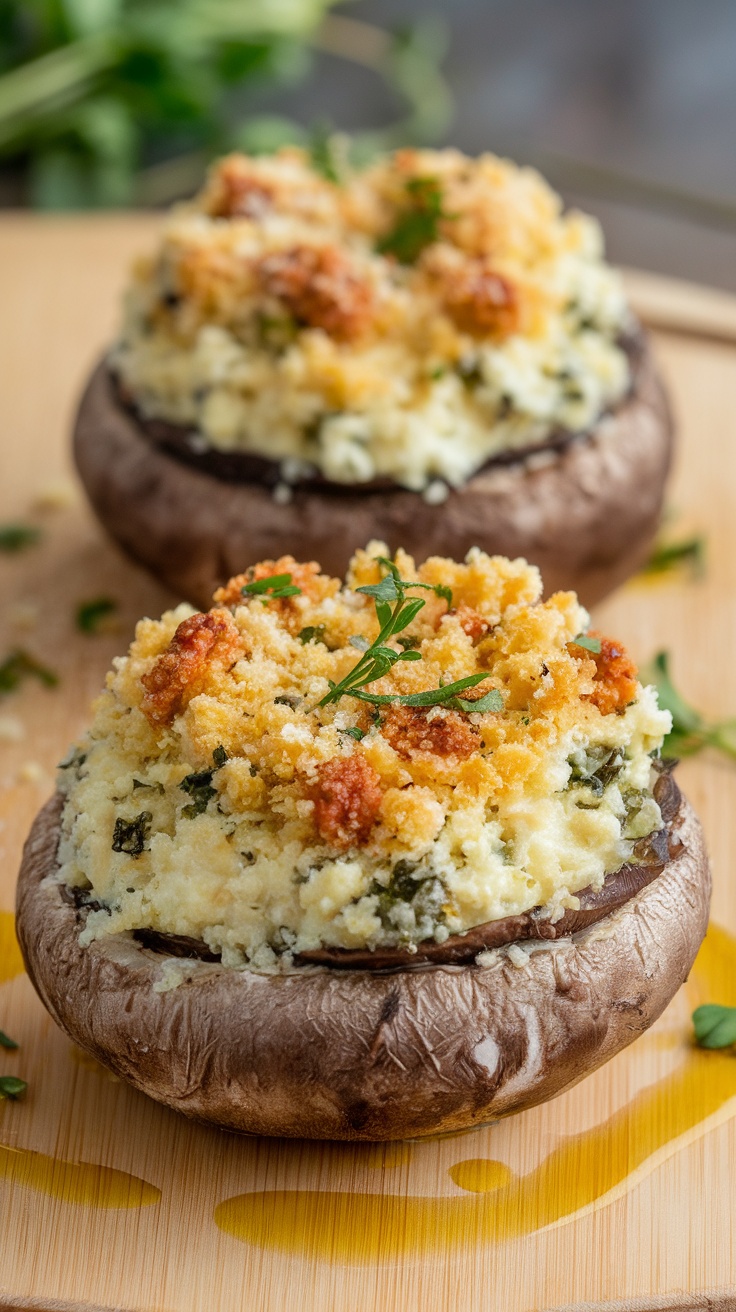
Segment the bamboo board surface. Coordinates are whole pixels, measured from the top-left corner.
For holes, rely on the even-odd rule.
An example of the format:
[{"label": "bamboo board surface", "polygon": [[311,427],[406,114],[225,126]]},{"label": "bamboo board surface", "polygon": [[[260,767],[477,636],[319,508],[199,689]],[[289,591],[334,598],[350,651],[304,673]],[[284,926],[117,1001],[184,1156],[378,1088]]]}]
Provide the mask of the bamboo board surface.
[{"label": "bamboo board surface", "polygon": [[[731,868],[736,810],[736,769],[705,756],[683,765],[679,776],[703,820],[715,867],[714,924],[691,978],[655,1028],[595,1075],[552,1103],[486,1129],[420,1144],[349,1146],[243,1139],[193,1126],[129,1089],[75,1049],[47,1017],[24,974],[12,933],[14,886],[21,845],[33,815],[52,788],[54,765],[80,730],[112,656],[126,647],[139,614],[159,614],[171,598],[106,541],[73,485],[67,446],[71,416],[85,373],[112,334],[125,265],[150,240],[155,218],[0,219],[1,522],[30,519],[44,531],[41,545],[0,560],[3,630],[0,653],[21,645],[59,672],[56,690],[29,683],[0,702],[0,1026],[22,1044],[17,1054],[0,1050],[0,1074],[17,1073],[30,1082],[24,1102],[0,1104],[0,1307],[115,1309],[142,1312],[416,1312],[534,1312],[541,1309],[736,1308],[736,1058],[692,1050],[688,1014],[700,1000],[736,1002],[736,882]],[[736,715],[736,493],[732,440],[736,363],[736,299],[635,273],[628,279],[634,303],[660,327],[655,344],[673,393],[682,436],[672,499],[674,535],[703,530],[709,539],[707,575],[633,582],[597,612],[596,623],[628,643],[641,661],[666,646],[681,690],[706,712]],[[119,600],[119,631],[91,638],[75,632],[76,604],[102,594]]]}]

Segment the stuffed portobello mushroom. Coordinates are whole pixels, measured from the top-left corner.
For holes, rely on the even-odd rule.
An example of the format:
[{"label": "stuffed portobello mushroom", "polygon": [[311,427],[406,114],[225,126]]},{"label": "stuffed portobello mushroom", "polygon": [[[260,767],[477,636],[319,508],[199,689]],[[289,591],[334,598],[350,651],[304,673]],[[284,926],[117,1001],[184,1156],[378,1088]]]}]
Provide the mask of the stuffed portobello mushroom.
[{"label": "stuffed portobello mushroom", "polygon": [[710,881],[700,827],[658,754],[670,720],[620,644],[588,632],[588,616],[570,591],[544,600],[537,568],[473,550],[463,564],[433,557],[418,569],[410,556],[375,543],[354,557],[345,584],[289,557],[262,563],[228,582],[204,614],[186,606],[139,624],[129,655],[115,662],[88,733],[62,764],[58,795],[40,812],[26,847],[18,891],[17,930],[30,977],[47,1008],[72,1039],[134,1086],[184,1114],[248,1133],[342,1139],[407,1138],[472,1126],[554,1096],[611,1057],[654,1021],[687,975],[706,927]]},{"label": "stuffed portobello mushroom", "polygon": [[488,155],[473,160],[455,151],[402,150],[363,171],[320,171],[306,152],[289,148],[272,157],[229,156],[215,165],[200,196],[170,214],[155,252],[134,269],[119,339],[92,376],[78,414],[75,439],[77,465],[98,516],[121,545],[181,595],[206,607],[215,587],[254,559],[275,558],[288,549],[342,576],[356,542],[378,537],[421,558],[437,553],[461,559],[474,544],[491,553],[522,555],[540,565],[548,588],[574,587],[588,605],[633,572],[645,558],[657,524],[673,440],[667,403],[642,330],[627,305],[618,275],[605,264],[597,222],[577,212],[563,213],[559,198],[536,173]]}]

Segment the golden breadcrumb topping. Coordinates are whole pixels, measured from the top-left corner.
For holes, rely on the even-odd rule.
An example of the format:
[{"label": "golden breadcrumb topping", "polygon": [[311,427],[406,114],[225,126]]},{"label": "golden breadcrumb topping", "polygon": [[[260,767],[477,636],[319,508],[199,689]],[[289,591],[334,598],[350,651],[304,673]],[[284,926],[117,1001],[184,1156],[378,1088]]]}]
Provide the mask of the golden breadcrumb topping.
[{"label": "golden breadcrumb topping", "polygon": [[188,427],[198,444],[280,460],[286,484],[317,470],[336,482],[353,483],[384,477],[418,490],[437,480],[458,486],[498,451],[543,442],[555,428],[583,431],[624,395],[630,369],[620,339],[632,325],[618,277],[605,263],[596,221],[576,212],[563,213],[560,200],[537,173],[487,154],[473,160],[457,151],[401,150],[361,172],[344,171],[338,182],[322,175],[306,152],[292,148],[261,158],[232,155],[215,164],[199,197],[171,212],[154,255],[139,262],[133,276],[122,333],[111,362],[142,413]]},{"label": "golden breadcrumb topping", "polygon": [[139,625],[128,655],[116,661],[94,710],[93,726],[60,772],[66,796],[59,876],[102,906],[89,912],[84,940],[143,927],[201,938],[230,964],[272,969],[291,965],[295,953],[320,946],[411,945],[539,906],[554,918],[628,859],[636,841],[660,826],[660,813],[650,791],[650,763],[671,723],[620,644],[587,634],[588,617],[573,593],[557,593],[544,602],[537,568],[472,550],[463,564],[434,556],[419,567],[402,551],[390,562],[384,545],[375,543],[354,556],[345,585],[288,556],[260,563],[219,590],[209,613],[193,613],[188,605]]}]

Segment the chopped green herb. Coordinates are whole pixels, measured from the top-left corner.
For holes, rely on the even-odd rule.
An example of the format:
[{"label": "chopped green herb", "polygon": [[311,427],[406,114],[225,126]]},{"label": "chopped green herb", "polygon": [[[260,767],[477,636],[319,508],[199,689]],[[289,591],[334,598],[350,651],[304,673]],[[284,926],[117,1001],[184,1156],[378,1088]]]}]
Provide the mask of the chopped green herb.
[{"label": "chopped green herb", "polygon": [[305,645],[311,641],[322,642],[326,626],[324,625],[317,625],[315,626],[308,626],[304,628],[299,632],[298,637],[302,644]]},{"label": "chopped green herb", "polygon": [[146,842],[150,834],[150,827],[152,819],[152,813],[148,811],[142,811],[134,820],[127,821],[121,817],[116,818],[114,828],[112,846],[114,852],[123,853],[136,858],[146,850]]},{"label": "chopped green herb", "polygon": [[378,242],[377,251],[382,254],[393,254],[401,264],[413,264],[426,247],[439,239],[441,220],[454,217],[444,213],[442,191],[437,178],[429,176],[410,179],[405,185],[410,204],[398,217],[393,229]]},{"label": "chopped green herb", "polygon": [[81,753],[77,747],[72,747],[67,755],[59,764],[57,768],[62,769],[79,768],[86,760],[86,753]]},{"label": "chopped green herb", "polygon": [[205,812],[210,801],[217,796],[218,791],[212,784],[214,773],[224,765],[228,758],[227,754],[223,746],[219,745],[213,752],[213,768],[190,773],[180,782],[179,787],[193,798],[192,802],[182,808],[182,816],[188,819],[192,819]]},{"label": "chopped green herb", "polygon": [[15,1076],[2,1076],[0,1079],[0,1098],[5,1098],[14,1101],[22,1097],[25,1093],[27,1089],[27,1082]]},{"label": "chopped green herb", "polygon": [[0,1046],[7,1050],[16,1050],[20,1047],[18,1043],[0,1030]]},{"label": "chopped green herb", "polygon": [[339,732],[351,737],[357,741],[361,741],[365,736],[365,731],[356,726],[352,726],[344,729],[340,729]]},{"label": "chopped green herb", "polygon": [[35,544],[40,540],[41,534],[40,529],[34,526],[19,523],[15,524],[0,525],[0,551],[10,554],[15,554]]},{"label": "chopped green herb", "polygon": [[13,649],[0,665],[0,695],[14,691],[26,677],[33,677],[48,687],[55,687],[58,683],[58,676],[51,670],[40,663],[23,649]]},{"label": "chopped green herb", "polygon": [[82,632],[89,635],[96,634],[99,630],[102,622],[117,610],[117,603],[111,597],[102,596],[80,603],[77,608],[75,618],[77,628]]},{"label": "chopped green herb", "polygon": [[665,758],[677,758],[695,754],[707,747],[711,747],[736,761],[736,720],[732,719],[709,724],[701,713],[687,703],[674,686],[669,672],[669,653],[661,650],[655,657],[649,670],[643,673],[642,680],[652,682],[657,689],[659,705],[672,714],[673,725],[670,734],[665,738],[662,751]]},{"label": "chopped green herb", "polygon": [[600,654],[601,650],[601,642],[599,638],[592,637],[587,634],[581,633],[576,636],[573,640],[573,644],[584,648],[596,654]]},{"label": "chopped green herb", "polygon": [[292,573],[284,573],[255,580],[243,586],[241,590],[244,596],[256,596],[262,600],[262,604],[267,605],[269,600],[297,595],[301,595],[301,589],[296,585],[292,584]]},{"label": "chopped green herb", "polygon": [[397,641],[404,651],[419,649],[420,641],[418,638],[405,635],[402,635],[397,638]]},{"label": "chopped green herb", "polygon": [[714,1004],[705,1004],[696,1009],[692,1016],[696,1040],[699,1046],[709,1049],[718,1049],[736,1045],[736,1007]]},{"label": "chopped green herb", "polygon": [[158,781],[148,782],[134,778],[133,781],[133,791],[140,789],[148,789],[153,790],[160,794],[165,793],[164,785]]},{"label": "chopped green herb", "polygon": [[681,566],[689,566],[695,576],[702,576],[705,568],[705,553],[706,541],[704,536],[700,535],[677,542],[657,544],[642,571],[646,575],[658,575],[675,570]]}]

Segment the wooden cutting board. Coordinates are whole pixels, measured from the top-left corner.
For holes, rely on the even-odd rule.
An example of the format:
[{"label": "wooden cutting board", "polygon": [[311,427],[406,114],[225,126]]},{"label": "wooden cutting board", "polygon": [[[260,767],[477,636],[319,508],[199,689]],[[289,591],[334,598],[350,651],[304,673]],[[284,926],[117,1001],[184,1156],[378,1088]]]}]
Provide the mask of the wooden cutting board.
[{"label": "wooden cutting board", "polygon": [[[151,237],[155,219],[131,216],[72,219],[5,218],[0,224],[0,390],[2,462],[0,521],[30,520],[42,529],[41,545],[0,561],[4,629],[0,653],[19,646],[54,668],[61,682],[52,690],[32,682],[0,702],[0,940],[0,1027],[21,1042],[17,1053],[0,1050],[0,1073],[18,1073],[30,1083],[25,1101],[0,1105],[0,1307],[114,1309],[145,1312],[371,1312],[532,1312],[543,1309],[736,1308],[736,1056],[693,1050],[688,1014],[702,1000],[736,1003],[736,881],[732,869],[736,807],[736,767],[705,756],[683,766],[680,777],[703,819],[715,866],[714,924],[690,980],[652,1031],[596,1074],[556,1101],[486,1129],[426,1142],[373,1147],[243,1139],[193,1126],[117,1082],[56,1030],[25,978],[13,935],[13,892],[21,845],[34,813],[52,788],[53,768],[82,726],[113,654],[126,647],[139,614],[158,614],[171,598],[107,543],[72,484],[67,445],[73,406],[86,372],[111,335],[126,262]],[[736,715],[736,301],[702,289],[631,274],[631,297],[658,330],[656,347],[672,389],[681,431],[679,462],[671,493],[673,535],[702,530],[708,537],[707,575],[634,582],[600,610],[595,622],[628,643],[642,661],[664,646],[672,652],[677,683],[704,711]],[[75,607],[102,594],[118,600],[118,631],[86,638],[74,629]]]}]

